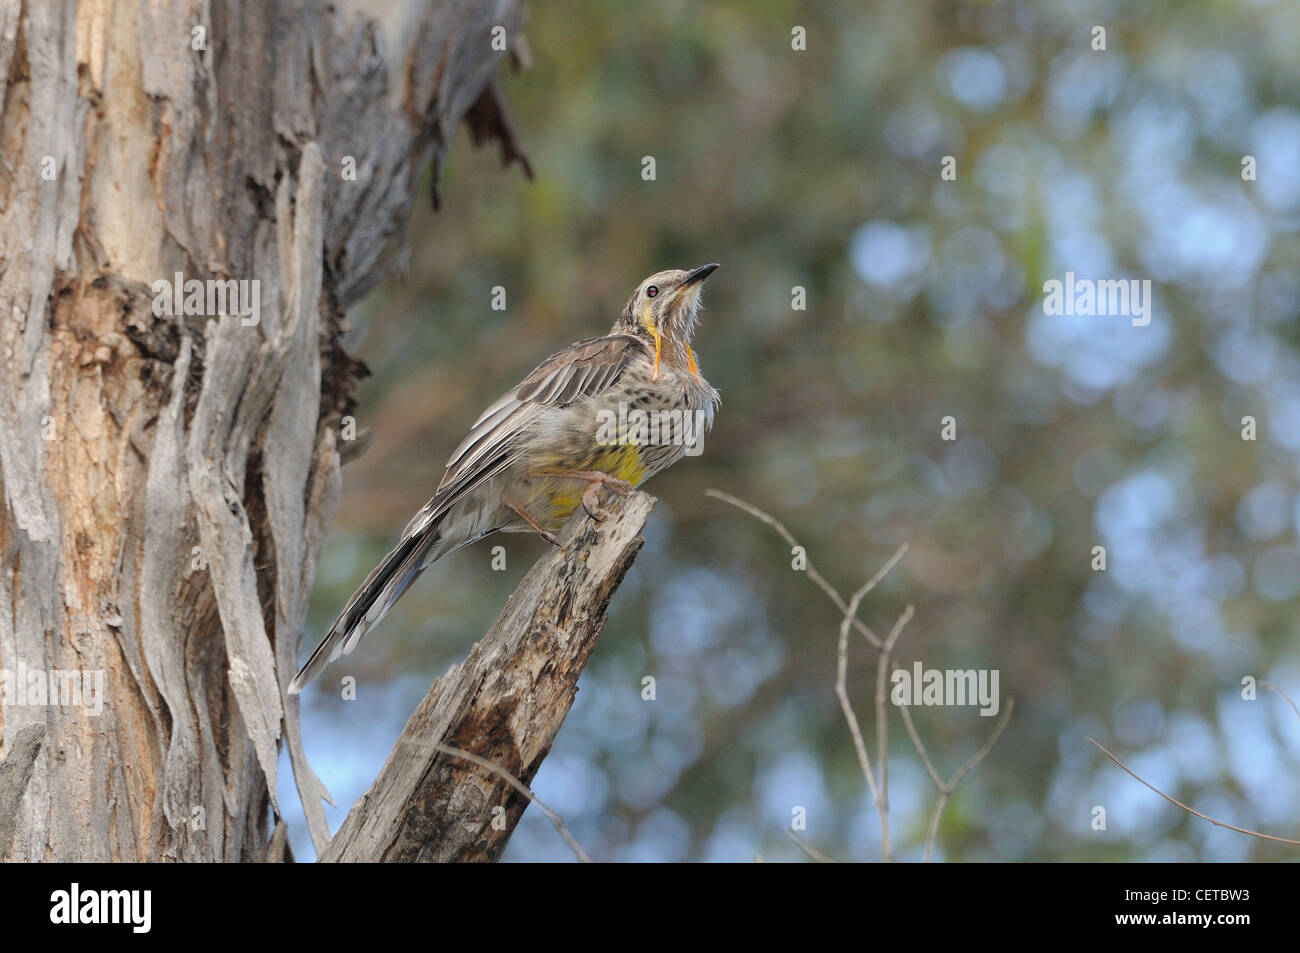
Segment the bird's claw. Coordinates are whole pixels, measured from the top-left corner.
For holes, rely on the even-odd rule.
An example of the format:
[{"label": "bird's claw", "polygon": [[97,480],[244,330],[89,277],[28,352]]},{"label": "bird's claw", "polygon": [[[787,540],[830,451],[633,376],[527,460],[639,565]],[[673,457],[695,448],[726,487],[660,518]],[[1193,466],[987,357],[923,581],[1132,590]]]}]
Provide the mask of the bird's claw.
[{"label": "bird's claw", "polygon": [[611,514],[598,504],[597,497],[598,488],[601,484],[592,482],[584,492],[581,499],[584,509],[591,518],[598,522],[603,522],[611,518]]}]

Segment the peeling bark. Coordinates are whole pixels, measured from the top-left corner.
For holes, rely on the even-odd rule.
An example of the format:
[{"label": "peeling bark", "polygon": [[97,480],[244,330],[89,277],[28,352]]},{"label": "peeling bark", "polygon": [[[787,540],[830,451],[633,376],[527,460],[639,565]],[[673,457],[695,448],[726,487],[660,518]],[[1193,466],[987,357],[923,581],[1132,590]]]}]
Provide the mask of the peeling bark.
[{"label": "peeling bark", "polygon": [[29,725],[19,731],[4,760],[0,762],[0,862],[7,859],[8,847],[13,841],[13,828],[19,805],[29,783],[45,732],[45,725]]},{"label": "peeling bark", "polygon": [[[15,860],[259,860],[286,856],[282,827],[274,840],[267,819],[277,807],[276,754],[285,742],[318,850],[329,840],[320,801],[328,796],[303,755],[296,698],[286,697],[314,568],[340,488],[340,418],[349,412],[360,365],[342,350],[346,307],[380,279],[405,226],[419,170],[444,153],[454,124],[485,93],[504,54],[491,50],[492,26],[518,32],[516,0],[332,0],[155,0],[0,0],[0,655],[9,703],[0,707],[0,758],[24,748],[24,728],[45,728],[16,810],[0,820],[0,854]],[[260,281],[260,320],[255,324],[206,306],[180,316],[155,314],[156,281],[183,279]],[[14,704],[18,668],[102,678],[104,704]]]}]

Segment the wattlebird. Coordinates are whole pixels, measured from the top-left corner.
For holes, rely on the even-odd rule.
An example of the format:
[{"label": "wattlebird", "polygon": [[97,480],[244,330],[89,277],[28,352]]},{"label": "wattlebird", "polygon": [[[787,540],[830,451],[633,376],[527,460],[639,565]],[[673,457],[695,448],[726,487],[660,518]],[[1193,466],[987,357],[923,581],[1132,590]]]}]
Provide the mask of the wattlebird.
[{"label": "wattlebird", "polygon": [[453,453],[436,492],[406,526],[396,547],[374,568],[347,603],[326,636],[288,686],[296,694],[336,658],[349,653],[386,614],[422,571],[435,560],[494,532],[537,532],[550,541],[581,504],[594,519],[606,518],[595,494],[602,484],[626,493],[688,453],[698,452],[698,442],[711,426],[720,395],[701,375],[690,343],[699,314],[702,283],[719,265],[710,263],[695,269],[662,271],[642,281],[607,335],[577,342],[548,357],[517,386],[488,406]]}]

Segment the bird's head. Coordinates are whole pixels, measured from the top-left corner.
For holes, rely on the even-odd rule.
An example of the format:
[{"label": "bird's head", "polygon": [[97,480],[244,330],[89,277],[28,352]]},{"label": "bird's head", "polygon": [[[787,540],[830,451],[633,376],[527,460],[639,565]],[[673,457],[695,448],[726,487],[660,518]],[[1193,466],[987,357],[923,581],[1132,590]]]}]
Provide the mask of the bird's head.
[{"label": "bird's head", "polygon": [[689,344],[697,319],[703,282],[720,265],[712,263],[690,270],[673,269],[657,273],[645,279],[634,291],[613,331],[647,335],[653,340],[656,358],[655,372],[657,376],[661,355],[670,365],[685,364],[692,373],[698,374]]}]

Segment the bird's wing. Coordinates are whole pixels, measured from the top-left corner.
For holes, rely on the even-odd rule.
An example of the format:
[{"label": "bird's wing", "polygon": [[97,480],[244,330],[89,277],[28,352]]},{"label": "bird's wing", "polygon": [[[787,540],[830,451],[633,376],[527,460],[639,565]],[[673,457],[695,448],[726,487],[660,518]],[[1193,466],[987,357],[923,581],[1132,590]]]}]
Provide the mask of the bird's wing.
[{"label": "bird's wing", "polygon": [[552,355],[527,376],[520,385],[493,403],[480,417],[451,458],[437,492],[407,525],[398,544],[375,568],[350,599],[327,634],[288,686],[288,692],[297,693],[331,661],[352,651],[367,631],[379,622],[431,560],[474,540],[440,524],[447,511],[467,494],[518,459],[517,439],[533,416],[548,406],[563,406],[586,396],[598,394],[617,380],[632,359],[649,352],[636,336],[619,334],[578,342]]},{"label": "bird's wing", "polygon": [[633,358],[650,354],[642,341],[632,334],[613,334],[574,343],[547,358],[516,387],[502,396],[484,411],[451,456],[436,493],[403,530],[403,541],[430,525],[468,493],[512,464],[518,457],[517,439],[527,424],[543,407],[564,406],[584,397],[596,395],[613,385]]}]

